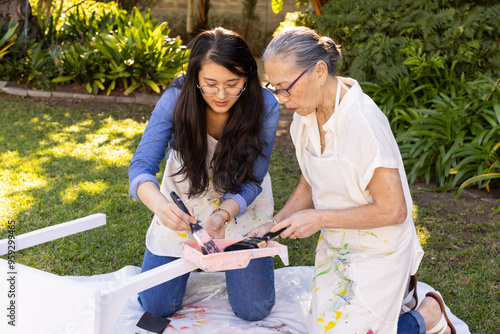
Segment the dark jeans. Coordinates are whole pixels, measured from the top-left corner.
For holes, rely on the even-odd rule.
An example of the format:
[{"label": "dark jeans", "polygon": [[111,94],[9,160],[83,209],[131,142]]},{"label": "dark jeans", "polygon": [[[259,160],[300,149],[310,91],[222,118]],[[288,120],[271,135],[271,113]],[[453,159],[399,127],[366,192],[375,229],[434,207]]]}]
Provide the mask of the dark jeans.
[{"label": "dark jeans", "polygon": [[398,324],[397,334],[425,334],[426,328],[424,320],[420,314],[416,311],[409,311],[399,317]]},{"label": "dark jeans", "polygon": [[[252,321],[260,320],[266,317],[271,311],[275,303],[274,268],[272,257],[265,257],[251,260],[248,266],[242,269],[230,270],[225,272],[227,289],[229,302],[235,315],[245,320]],[[167,317],[173,315],[181,308],[186,289],[187,281],[189,277],[189,273],[186,274],[139,293],[139,304],[146,310],[158,316]],[[141,272],[149,270],[170,262],[178,258],[172,257],[158,256],[153,254],[146,249]]]}]

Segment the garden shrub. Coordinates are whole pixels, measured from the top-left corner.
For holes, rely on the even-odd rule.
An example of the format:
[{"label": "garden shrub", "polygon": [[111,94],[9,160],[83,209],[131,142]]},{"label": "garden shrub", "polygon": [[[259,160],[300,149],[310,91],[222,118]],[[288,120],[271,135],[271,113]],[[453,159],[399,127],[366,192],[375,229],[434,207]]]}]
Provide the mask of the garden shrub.
[{"label": "garden shrub", "polygon": [[500,3],[486,2],[482,6],[471,0],[457,1],[407,0],[362,0],[358,1],[336,0],[323,7],[324,16],[314,16],[317,31],[330,36],[343,45],[344,69],[353,77],[360,81],[367,81],[377,83],[393,83],[398,79],[409,74],[407,61],[412,55],[417,54],[428,59],[439,58],[443,66],[450,68],[453,63],[455,71],[460,74],[464,73],[467,78],[474,78],[479,73],[496,78],[500,77],[500,44],[498,38],[500,34]]},{"label": "garden shrub", "polygon": [[86,1],[72,7],[64,3],[62,8],[59,1],[55,1],[52,9],[48,15],[40,8],[33,6],[40,25],[38,40],[24,41],[18,30],[13,33],[19,36],[9,51],[0,61],[0,68],[3,80],[11,80],[21,83],[30,83],[42,88],[59,83],[74,82],[86,88],[88,92],[96,94],[103,89],[108,95],[119,86],[127,95],[140,87],[148,91],[161,92],[183,69],[183,57],[187,58],[188,54],[180,39],[168,37],[169,31],[166,21],[160,24],[151,18],[149,10],[143,14],[135,7],[129,15],[114,2],[105,3],[94,1]]}]

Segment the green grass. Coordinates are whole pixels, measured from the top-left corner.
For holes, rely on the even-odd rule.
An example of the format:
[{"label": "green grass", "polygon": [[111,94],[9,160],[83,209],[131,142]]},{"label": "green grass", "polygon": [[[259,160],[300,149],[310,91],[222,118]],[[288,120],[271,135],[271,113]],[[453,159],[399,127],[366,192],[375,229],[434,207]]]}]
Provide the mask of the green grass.
[{"label": "green grass", "polygon": [[453,312],[468,324],[472,333],[498,333],[500,310],[500,216],[491,216],[490,211],[494,204],[451,197],[443,194],[437,194],[425,203],[418,203],[416,223],[417,228],[427,236],[424,246],[425,254],[418,273],[419,280],[426,282],[442,293],[446,302]]},{"label": "green grass", "polygon": [[90,275],[108,272],[126,265],[139,265],[145,248],[144,238],[152,214],[141,203],[128,197],[128,164],[142,135],[148,116],[148,108],[115,105],[104,111],[98,111],[82,107],[66,108],[55,104],[51,106],[45,102],[20,99],[2,98],[1,102],[3,106],[0,118],[2,129],[0,140],[0,178],[2,186],[0,190],[0,221],[1,227],[0,238],[6,236],[5,227],[8,220],[17,221],[16,232],[19,234],[97,213],[107,214],[107,225],[16,253],[18,262],[62,275]]},{"label": "green grass", "polygon": [[[0,240],[8,235],[5,227],[10,219],[17,222],[16,233],[20,234],[97,213],[106,213],[107,225],[17,252],[16,257],[17,262],[61,275],[92,275],[115,271],[127,265],[140,266],[145,248],[144,238],[153,214],[143,204],[128,197],[128,164],[144,130],[151,108],[146,107],[122,105],[99,106],[69,105],[22,99],[0,97],[1,110],[0,119]],[[495,333],[500,326],[500,265],[499,261],[500,217],[490,215],[492,205],[480,201],[460,200],[447,193],[430,194],[417,187],[412,187],[416,205],[414,215],[418,231],[426,254],[419,270],[418,277],[441,292],[452,311],[467,323],[474,334]],[[270,166],[276,210],[282,207],[296,186],[300,172],[295,160],[287,159],[275,151]],[[310,266],[314,264],[314,251],[317,240],[316,235],[304,240],[278,240],[289,247],[290,266]],[[276,267],[283,267],[279,259],[275,258]]]}]

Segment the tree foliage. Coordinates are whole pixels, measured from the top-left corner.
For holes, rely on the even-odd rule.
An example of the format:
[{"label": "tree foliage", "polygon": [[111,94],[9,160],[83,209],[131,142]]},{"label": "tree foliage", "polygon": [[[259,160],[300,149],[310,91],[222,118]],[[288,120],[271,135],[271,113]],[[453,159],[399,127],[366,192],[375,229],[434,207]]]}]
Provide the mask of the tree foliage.
[{"label": "tree foliage", "polygon": [[474,1],[390,0],[362,0],[358,1],[336,0],[323,7],[324,16],[314,16],[317,30],[321,33],[330,36],[342,45],[344,60],[344,69],[351,76],[361,81],[394,83],[400,78],[409,75],[409,66],[418,65],[411,62],[423,59],[427,61],[439,61],[442,67],[450,68],[453,63],[456,74],[463,74],[468,78],[474,78],[480,73],[496,78],[500,77],[500,4],[486,1],[481,5]]}]

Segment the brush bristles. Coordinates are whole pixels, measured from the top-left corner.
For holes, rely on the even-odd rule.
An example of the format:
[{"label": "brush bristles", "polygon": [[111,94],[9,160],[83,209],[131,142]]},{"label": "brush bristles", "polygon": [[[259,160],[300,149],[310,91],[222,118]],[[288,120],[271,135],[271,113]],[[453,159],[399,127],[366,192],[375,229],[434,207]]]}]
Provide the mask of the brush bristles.
[{"label": "brush bristles", "polygon": [[250,237],[238,242],[228,246],[224,249],[224,252],[243,250],[250,249],[255,249],[264,248],[268,245],[266,241],[259,238],[254,238]]},{"label": "brush bristles", "polygon": [[211,254],[220,253],[221,251],[210,237],[207,232],[203,229],[202,229],[192,234],[197,239],[197,241],[200,246],[201,250],[204,255]]}]

